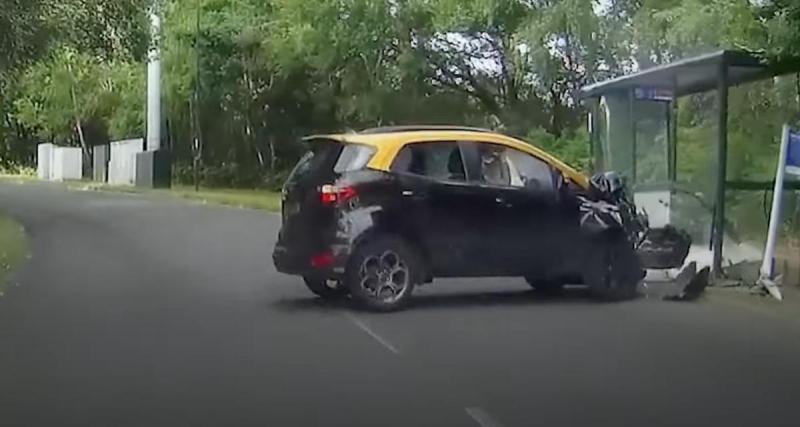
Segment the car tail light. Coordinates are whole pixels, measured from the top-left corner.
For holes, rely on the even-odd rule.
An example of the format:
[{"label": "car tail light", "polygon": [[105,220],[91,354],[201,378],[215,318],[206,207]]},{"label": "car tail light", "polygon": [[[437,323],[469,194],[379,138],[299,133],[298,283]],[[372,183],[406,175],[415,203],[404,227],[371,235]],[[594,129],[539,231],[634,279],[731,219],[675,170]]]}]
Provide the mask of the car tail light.
[{"label": "car tail light", "polygon": [[314,268],[325,268],[331,266],[334,262],[334,257],[332,251],[328,251],[321,253],[311,256],[311,266]]},{"label": "car tail light", "polygon": [[350,200],[357,196],[357,192],[355,188],[350,186],[323,185],[320,189],[320,198],[323,205],[333,205]]}]

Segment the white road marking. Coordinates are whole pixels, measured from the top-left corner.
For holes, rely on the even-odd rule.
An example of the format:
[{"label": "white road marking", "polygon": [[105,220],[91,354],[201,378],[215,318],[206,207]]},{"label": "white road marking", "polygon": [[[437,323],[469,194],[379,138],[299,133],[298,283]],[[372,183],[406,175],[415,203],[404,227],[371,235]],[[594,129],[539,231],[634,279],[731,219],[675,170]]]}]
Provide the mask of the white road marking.
[{"label": "white road marking", "polygon": [[351,313],[347,313],[346,316],[348,319],[360,329],[366,333],[384,347],[390,351],[395,354],[399,354],[399,350],[387,340],[374,331],[366,324],[360,319]]},{"label": "white road marking", "polygon": [[468,415],[479,425],[482,427],[502,427],[502,424],[500,423],[486,411],[479,407],[468,407],[464,409]]}]

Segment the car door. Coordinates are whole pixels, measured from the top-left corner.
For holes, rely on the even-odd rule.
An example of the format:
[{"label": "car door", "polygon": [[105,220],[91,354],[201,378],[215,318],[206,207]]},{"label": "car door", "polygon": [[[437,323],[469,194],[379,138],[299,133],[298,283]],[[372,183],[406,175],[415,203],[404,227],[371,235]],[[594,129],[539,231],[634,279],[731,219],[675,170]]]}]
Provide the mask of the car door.
[{"label": "car door", "polygon": [[527,153],[502,145],[478,142],[472,142],[466,149],[472,176],[478,180],[482,203],[492,212],[485,215],[493,221],[487,227],[487,235],[483,241],[488,253],[487,261],[491,263],[494,275],[547,275],[547,271],[558,256],[560,244],[559,237],[556,175],[553,169],[544,161]]},{"label": "car door", "polygon": [[475,210],[476,186],[468,180],[460,145],[455,142],[421,142],[408,145],[402,149],[393,163],[392,170],[398,178],[402,199],[398,210],[407,231],[423,246],[436,276],[468,276],[480,274],[480,264],[476,265],[480,240],[485,226],[479,209]]}]

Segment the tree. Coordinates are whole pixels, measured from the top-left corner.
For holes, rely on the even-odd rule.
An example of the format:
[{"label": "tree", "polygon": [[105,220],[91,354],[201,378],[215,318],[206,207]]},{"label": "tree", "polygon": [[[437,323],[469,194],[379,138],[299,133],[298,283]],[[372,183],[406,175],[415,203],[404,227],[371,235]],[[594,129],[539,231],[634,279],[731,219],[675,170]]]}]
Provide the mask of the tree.
[{"label": "tree", "polygon": [[[581,167],[588,162],[588,136],[583,129],[584,111],[574,93],[585,84],[697,53],[726,47],[751,49],[778,63],[797,51],[799,7],[787,0],[755,3],[748,0],[397,0],[319,0],[315,2],[279,0],[161,0],[165,16],[162,49],[167,136],[181,177],[193,157],[192,140],[202,134],[205,182],[223,185],[277,185],[303,149],[298,137],[311,133],[345,131],[372,126],[415,123],[447,123],[491,127],[525,137]],[[25,2],[10,1],[0,13],[0,24],[9,24],[0,42],[10,53],[0,65],[0,82],[6,84],[1,101],[6,119],[0,127],[0,158],[29,159],[30,145],[41,139],[88,146],[107,139],[141,136],[144,122],[144,53],[147,43],[146,0],[33,0]],[[782,120],[797,109],[795,81],[785,79],[735,90],[731,99],[732,144],[745,147],[731,171],[741,177],[761,173],[770,144],[755,149],[743,141],[774,132],[770,123]],[[704,150],[704,103],[690,100],[683,109],[686,147]]]},{"label": "tree", "polygon": [[612,17],[596,13],[591,3],[576,0],[523,2],[511,0],[477,0],[467,1],[441,0],[437,2],[416,2],[430,18],[432,25],[428,28],[417,29],[418,45],[424,57],[428,76],[435,84],[464,93],[475,99],[497,125],[515,134],[524,134],[533,127],[542,127],[558,137],[577,125],[580,109],[574,94],[582,85],[615,72],[616,58],[608,53],[605,42],[610,36],[613,26],[604,24]]},{"label": "tree", "polygon": [[0,26],[3,30],[0,34],[0,49],[3,53],[0,63],[0,79],[6,80],[7,74],[19,66],[36,57],[45,47],[49,38],[47,22],[43,18],[44,1],[38,0],[23,1],[3,0],[0,3]]},{"label": "tree", "polygon": [[139,58],[143,55],[146,43],[145,11],[149,0],[118,0],[111,2],[100,0],[1,0],[0,5],[0,46],[3,56],[0,60],[0,77],[35,59],[46,51],[48,46],[66,44],[94,54],[106,56],[124,54]]},{"label": "tree", "polygon": [[[103,139],[109,124],[103,110],[110,113],[114,108],[101,107],[116,79],[97,80],[92,84],[83,82],[92,80],[85,73],[99,69],[100,61],[115,65],[103,68],[107,74],[115,74],[122,79],[119,84],[125,84],[124,77],[133,77],[125,69],[128,61],[140,58],[146,47],[145,0],[123,0],[111,2],[99,0],[3,0],[0,4],[0,48],[4,52],[0,64],[0,112],[4,120],[0,121],[0,136],[5,141],[0,146],[0,162],[5,167],[12,167],[18,160],[31,158],[35,135],[46,140],[78,141],[86,157],[89,153],[87,139]],[[132,126],[125,120],[112,120],[114,129]],[[97,81],[104,81],[106,85],[97,85]]]},{"label": "tree", "polygon": [[87,162],[90,158],[90,146],[107,142],[109,130],[116,136],[129,134],[133,128],[141,126],[141,115],[131,114],[130,109],[133,104],[140,109],[143,104],[140,86],[143,82],[125,63],[103,62],[90,55],[67,48],[54,51],[51,57],[30,68],[20,79],[15,104],[15,118],[25,127],[36,131],[40,139],[70,145],[75,144],[81,147]]}]

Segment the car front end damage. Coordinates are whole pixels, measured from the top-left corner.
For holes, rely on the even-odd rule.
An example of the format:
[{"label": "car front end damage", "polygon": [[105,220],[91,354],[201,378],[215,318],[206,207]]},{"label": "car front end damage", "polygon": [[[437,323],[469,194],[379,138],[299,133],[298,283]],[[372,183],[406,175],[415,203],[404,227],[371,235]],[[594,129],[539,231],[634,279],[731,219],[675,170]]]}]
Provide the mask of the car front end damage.
[{"label": "car front end damage", "polygon": [[692,242],[689,234],[670,225],[658,228],[650,228],[646,212],[640,212],[627,195],[621,178],[614,172],[595,175],[591,178],[589,191],[584,195],[578,196],[580,212],[580,224],[582,231],[592,238],[598,239],[603,235],[624,234],[630,246],[637,255],[638,265],[628,268],[647,270],[664,270],[681,269],[667,297],[678,298],[686,294],[686,288],[703,289],[710,273],[704,269],[698,272],[694,265],[684,266]]}]

